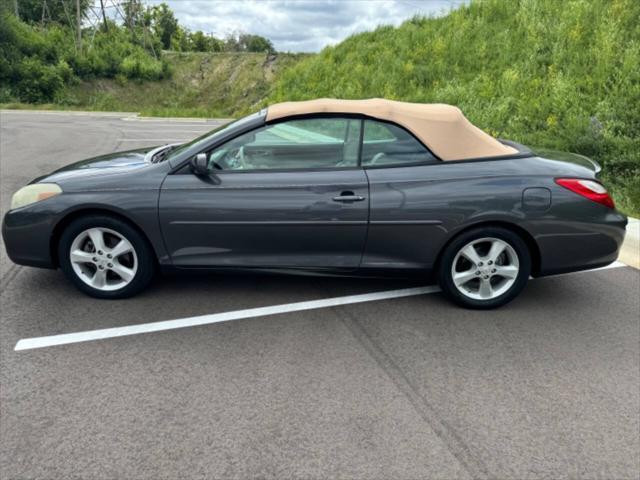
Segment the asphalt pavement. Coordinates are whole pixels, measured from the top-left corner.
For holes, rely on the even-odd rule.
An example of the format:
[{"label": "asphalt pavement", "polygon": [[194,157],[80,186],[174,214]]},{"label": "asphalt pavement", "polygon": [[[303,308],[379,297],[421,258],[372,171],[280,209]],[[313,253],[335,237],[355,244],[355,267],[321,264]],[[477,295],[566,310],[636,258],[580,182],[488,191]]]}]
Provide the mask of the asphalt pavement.
[{"label": "asphalt pavement", "polygon": [[[520,297],[503,309],[487,312],[467,311],[451,305],[438,292],[255,317],[179,329],[16,351],[16,344],[23,339],[126,326],[276,305],[417,287],[420,283],[397,280],[206,274],[160,278],[143,295],[124,301],[99,301],[80,294],[58,272],[13,266],[0,245],[0,478],[156,479],[161,478],[338,478],[361,479],[572,478],[635,479],[640,478],[640,273],[629,266],[532,280]],[[192,138],[220,123],[215,121],[140,119],[122,114],[111,115],[1,111],[0,116],[0,199],[2,214],[8,209],[11,193],[31,179],[70,162],[103,153]]]}]

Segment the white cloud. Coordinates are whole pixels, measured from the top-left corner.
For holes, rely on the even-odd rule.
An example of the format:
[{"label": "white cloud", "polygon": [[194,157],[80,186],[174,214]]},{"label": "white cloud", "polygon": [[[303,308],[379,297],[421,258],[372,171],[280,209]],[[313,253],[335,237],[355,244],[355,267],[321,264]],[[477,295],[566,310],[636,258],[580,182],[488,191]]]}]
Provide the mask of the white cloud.
[{"label": "white cloud", "polygon": [[[354,33],[371,30],[380,25],[397,25],[417,14],[422,15],[441,15],[456,7],[468,3],[468,0],[265,0],[165,0],[170,6],[181,24],[192,30],[200,30],[222,38],[235,31],[239,31],[261,35],[270,39],[278,51],[318,51],[328,45],[335,44]],[[147,4],[158,4],[163,0],[147,0]]]}]

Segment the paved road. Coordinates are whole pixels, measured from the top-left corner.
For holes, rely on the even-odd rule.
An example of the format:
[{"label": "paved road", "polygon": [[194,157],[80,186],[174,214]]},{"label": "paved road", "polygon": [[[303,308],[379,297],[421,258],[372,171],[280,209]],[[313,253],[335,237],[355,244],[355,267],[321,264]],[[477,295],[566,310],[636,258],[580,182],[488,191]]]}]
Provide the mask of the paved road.
[{"label": "paved road", "polygon": [[[531,281],[521,298],[496,312],[472,312],[452,307],[439,293],[271,316],[171,331],[15,352],[18,339],[186,317],[196,315],[415,286],[407,281],[206,275],[159,279],[147,293],[126,301],[97,301],[78,294],[57,272],[12,267],[3,255],[0,333],[0,478],[348,478],[382,479],[387,478],[638,478],[640,474],[640,274],[626,267]],[[122,120],[117,116],[88,116],[1,112],[0,162],[2,211],[6,210],[11,192],[30,179],[73,160],[121,148],[143,146],[162,136],[185,139],[213,126],[192,122]]]}]

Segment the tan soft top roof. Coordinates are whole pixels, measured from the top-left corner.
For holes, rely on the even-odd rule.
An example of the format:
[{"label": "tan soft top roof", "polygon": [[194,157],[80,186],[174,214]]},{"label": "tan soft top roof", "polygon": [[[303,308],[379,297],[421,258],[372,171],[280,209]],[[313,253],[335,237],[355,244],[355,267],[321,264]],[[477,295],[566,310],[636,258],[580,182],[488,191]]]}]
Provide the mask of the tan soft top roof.
[{"label": "tan soft top roof", "polygon": [[278,103],[268,107],[266,121],[292,116],[319,113],[355,113],[393,122],[405,127],[431,149],[433,153],[443,160],[454,160],[514,154],[518,152],[515,148],[505,145],[470,123],[459,108],[444,104],[424,104],[401,102],[375,98],[376,99],[357,100],[321,99],[306,101]]}]

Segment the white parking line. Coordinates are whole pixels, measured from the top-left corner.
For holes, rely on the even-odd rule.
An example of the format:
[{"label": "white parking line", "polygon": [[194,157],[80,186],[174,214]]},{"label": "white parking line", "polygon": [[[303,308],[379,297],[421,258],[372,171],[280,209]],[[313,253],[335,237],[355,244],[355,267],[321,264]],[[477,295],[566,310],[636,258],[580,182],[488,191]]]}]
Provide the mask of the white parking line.
[{"label": "white parking line", "polygon": [[139,124],[123,123],[118,126],[125,130],[146,130],[150,131],[172,129],[190,129],[195,130],[208,131],[221,125],[216,123],[204,124],[182,124],[166,123],[160,124],[156,123],[148,124]]},{"label": "white parking line", "polygon": [[234,119],[216,118],[172,117],[141,117],[136,114],[133,116],[126,116],[120,119],[128,122],[151,123],[166,123],[170,122],[181,123],[206,124],[221,123],[229,123]]},{"label": "white parking line", "polygon": [[0,109],[0,113],[5,114],[17,114],[21,115],[25,114],[42,115],[60,115],[106,117],[129,117],[139,115],[135,112],[114,112],[92,111],[64,110],[43,110],[9,109]]},{"label": "white parking line", "polygon": [[186,127],[199,128],[207,128],[212,129],[231,122],[232,121],[214,121],[190,122],[180,121],[176,119],[168,119],[148,120],[142,121],[138,120],[134,121],[129,121],[132,119],[122,118],[122,125],[127,127],[146,128],[151,128],[156,127],[160,128],[167,127],[181,127],[188,128]]},{"label": "white parking line", "polygon": [[138,139],[126,138],[119,138],[118,141],[123,142],[132,142],[153,141],[165,142],[182,141],[187,141],[192,139],[194,137],[182,138],[168,138],[164,137],[166,138],[142,138]]},{"label": "white parking line", "polygon": [[[126,336],[206,325],[222,322],[286,313],[353,304],[434,293],[441,291],[437,286],[424,286],[420,287],[392,290],[355,295],[269,306],[190,317],[178,319],[118,327],[23,339],[19,340],[15,346],[14,351],[34,349]],[[612,265],[590,271],[622,267],[627,265],[615,261]]]},{"label": "white parking line", "polygon": [[122,122],[120,125],[124,128],[131,128],[152,129],[159,128],[157,129],[176,128],[194,128],[199,129],[210,130],[218,127],[224,125],[221,123],[203,123],[195,124],[179,123],[181,124],[168,122],[162,123],[151,122],[139,123],[128,123]]},{"label": "white parking line", "polygon": [[418,295],[437,292],[440,288],[433,286],[420,287],[386,291],[357,295],[353,295],[263,307],[198,316],[174,320],[156,322],[120,327],[25,339],[20,340],[15,346],[15,350],[24,350],[117,337],[160,331],[205,325],[227,321],[308,310],[343,305]]},{"label": "white parking line", "polygon": [[136,135],[145,134],[161,134],[166,133],[170,134],[172,133],[177,134],[181,134],[198,133],[203,134],[211,130],[210,129],[200,130],[180,130],[168,127],[165,127],[161,129],[139,129],[135,130],[129,129],[123,130],[122,133],[127,134],[138,134]]}]

